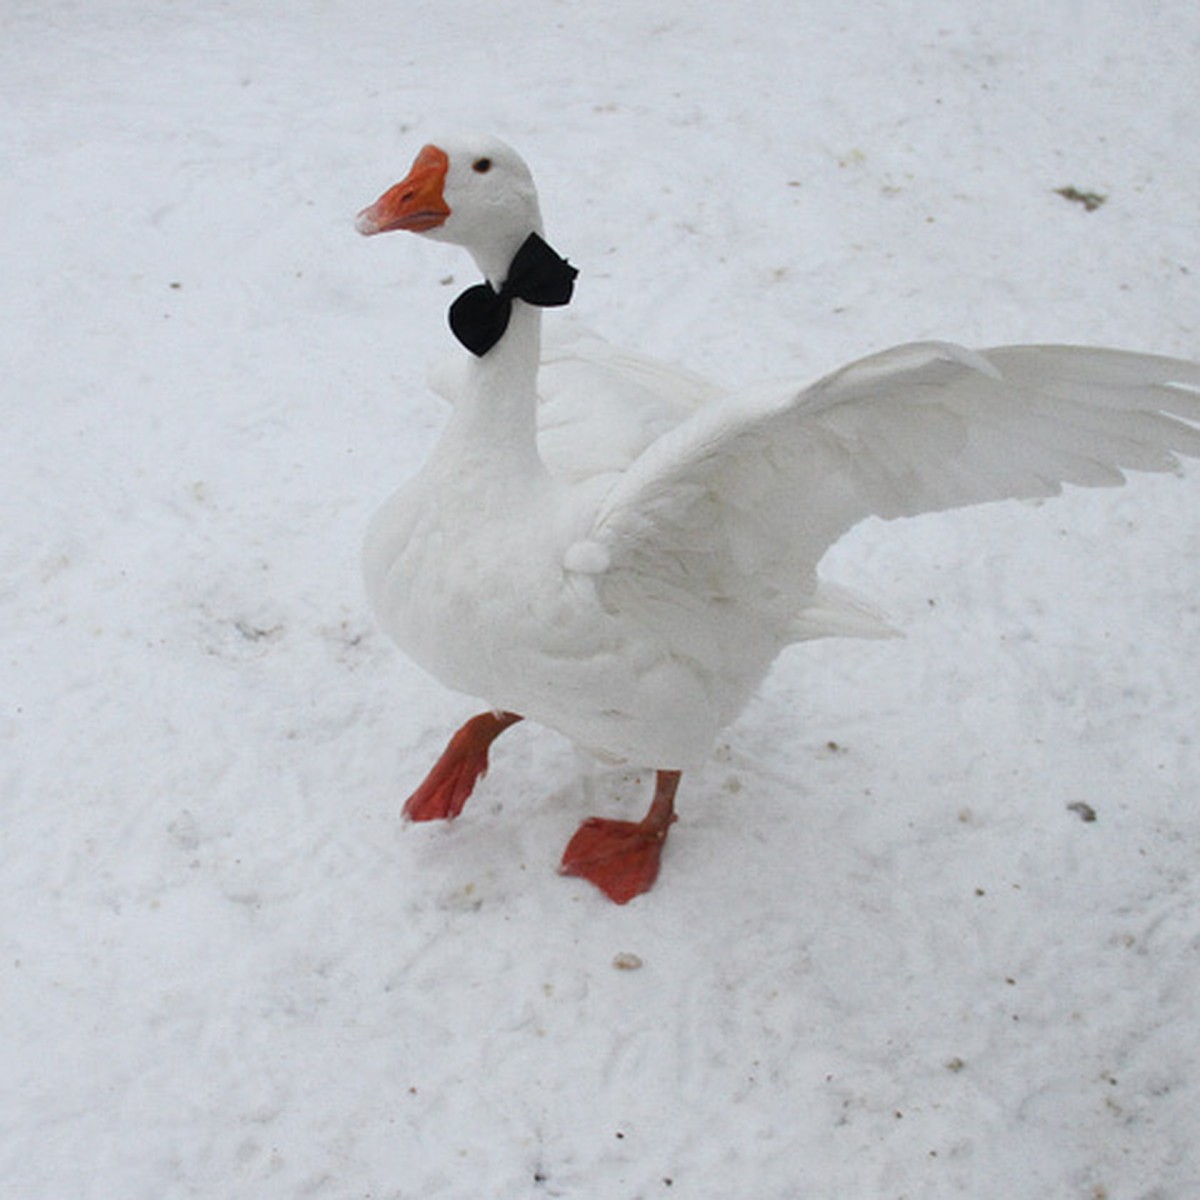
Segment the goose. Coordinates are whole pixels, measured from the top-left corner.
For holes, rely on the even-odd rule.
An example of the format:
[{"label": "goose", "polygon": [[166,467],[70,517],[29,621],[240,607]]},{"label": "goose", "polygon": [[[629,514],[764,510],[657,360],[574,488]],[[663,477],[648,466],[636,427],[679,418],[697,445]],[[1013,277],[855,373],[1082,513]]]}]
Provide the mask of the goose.
[{"label": "goose", "polygon": [[719,732],[736,718],[784,646],[826,636],[888,637],[893,631],[869,606],[818,576],[822,555],[853,526],[871,516],[889,520],[999,500],[1056,496],[1064,486],[1120,485],[1126,471],[1179,471],[1179,455],[1200,456],[1200,363],[1108,349],[1033,344],[974,350],[938,341],[887,348],[809,384],[759,384],[731,391],[579,331],[542,347],[542,310],[568,303],[577,271],[546,242],[532,172],[512,147],[489,135],[456,135],[425,145],[406,176],[356,217],[362,235],[402,230],[465,248],[483,277],[450,307],[450,326],[465,349],[431,381],[452,409],[428,461],[370,521],[363,550],[367,594],[382,627],[413,660],[447,686],[488,705],[460,728],[403,809],[413,822],[456,818],[485,770],[493,740],[523,717],[552,728],[598,758],[654,771],[653,796],[641,821],[588,818],[569,841],[559,866],[622,905],[653,887],[683,772],[702,764]]}]

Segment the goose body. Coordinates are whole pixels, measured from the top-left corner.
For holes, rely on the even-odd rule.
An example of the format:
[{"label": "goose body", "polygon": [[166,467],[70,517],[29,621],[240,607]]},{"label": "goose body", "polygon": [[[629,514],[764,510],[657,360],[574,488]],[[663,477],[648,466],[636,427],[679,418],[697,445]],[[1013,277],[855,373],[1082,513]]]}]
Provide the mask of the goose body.
[{"label": "goose body", "polygon": [[[380,510],[367,533],[365,563],[368,594],[384,628],[411,657],[444,684],[482,699],[492,711],[462,729],[405,810],[416,819],[455,816],[486,763],[489,741],[521,715],[557,729],[590,752],[659,771],[655,800],[644,822],[588,821],[567,850],[563,865],[622,902],[653,884],[680,771],[702,762],[720,728],[734,720],[782,648],[795,641],[831,635],[885,636],[889,628],[865,606],[818,578],[818,563],[829,546],[861,519],[905,517],[998,499],[1054,496],[1063,486],[1122,483],[1124,470],[1175,470],[1179,455],[1200,455],[1200,364],[1109,350],[1031,345],[974,352],[941,342],[897,347],[850,365],[810,386],[765,385],[731,391],[580,333],[542,349],[540,301],[516,297],[499,340],[438,372],[434,385],[453,406],[447,427],[425,467]],[[542,229],[532,177],[515,151],[492,137],[462,137],[424,148],[408,177],[359,216],[360,232],[406,229],[468,248],[494,294],[503,294],[510,266]]]},{"label": "goose body", "polygon": [[[670,647],[650,622],[634,622],[608,603],[581,550],[601,490],[585,481],[569,484],[557,478],[500,430],[477,442],[480,427],[500,414],[484,400],[481,413],[468,414],[474,402],[470,390],[458,398],[450,429],[420,474],[382,508],[368,530],[365,555],[368,595],[386,630],[413,659],[449,687],[482,698],[494,711],[514,711],[559,730],[582,746],[608,758],[680,768],[695,762],[707,750],[706,738],[719,729],[720,681],[705,689],[697,675],[672,658]],[[674,696],[676,720],[661,721],[662,700]],[[520,338],[524,332],[510,329],[506,339]]]}]

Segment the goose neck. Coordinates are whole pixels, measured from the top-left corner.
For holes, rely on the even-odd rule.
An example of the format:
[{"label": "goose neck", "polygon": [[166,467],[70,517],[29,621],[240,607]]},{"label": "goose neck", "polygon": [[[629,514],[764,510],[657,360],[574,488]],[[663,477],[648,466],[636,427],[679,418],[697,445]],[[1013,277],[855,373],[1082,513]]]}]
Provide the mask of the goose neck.
[{"label": "goose neck", "polygon": [[469,362],[464,391],[458,398],[446,435],[449,452],[458,455],[463,465],[484,473],[499,473],[512,482],[546,473],[537,450],[537,373],[540,360],[540,310],[517,299],[505,335],[486,354]]}]

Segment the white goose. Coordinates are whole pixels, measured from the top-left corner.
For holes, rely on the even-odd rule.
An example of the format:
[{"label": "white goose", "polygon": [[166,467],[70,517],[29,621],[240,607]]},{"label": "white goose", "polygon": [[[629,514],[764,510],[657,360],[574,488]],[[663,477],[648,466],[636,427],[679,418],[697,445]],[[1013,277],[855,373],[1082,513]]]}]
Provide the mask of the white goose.
[{"label": "white goose", "polygon": [[1123,470],[1176,470],[1178,454],[1200,455],[1200,369],[1195,363],[1101,349],[1022,345],[976,352],[941,343],[907,344],[858,361],[807,387],[766,386],[728,394],[682,372],[586,339],[546,358],[539,407],[540,306],[565,302],[574,272],[545,246],[534,183],[523,159],[494,137],[451,137],[422,149],[409,175],[358,216],[364,235],[402,228],[465,247],[491,287],[475,290],[452,322],[474,349],[439,385],[454,407],[448,425],[425,467],[381,509],[367,533],[365,567],[370,598],[385,629],[409,655],[446,685],[484,699],[491,709],[463,725],[404,811],[414,821],[455,817],[487,765],[488,746],[500,732],[525,716],[552,727],[598,755],[658,770],[653,803],[640,823],[589,819],[569,842],[561,870],[589,879],[619,904],[650,888],[657,875],[681,771],[702,761],[720,729],[735,718],[782,648],[795,641],[831,635],[880,636],[887,626],[816,575],[822,554],[846,531],[868,516],[896,518],[995,500],[1052,496],[1064,485],[1120,484]]}]

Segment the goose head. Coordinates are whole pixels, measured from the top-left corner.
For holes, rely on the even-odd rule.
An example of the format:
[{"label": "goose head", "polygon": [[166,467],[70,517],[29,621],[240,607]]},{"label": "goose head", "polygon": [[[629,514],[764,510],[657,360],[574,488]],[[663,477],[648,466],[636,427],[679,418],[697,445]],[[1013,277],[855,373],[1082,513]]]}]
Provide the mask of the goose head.
[{"label": "goose head", "polygon": [[421,148],[407,176],[359,214],[355,226],[364,236],[401,229],[465,247],[471,253],[486,278],[495,284],[503,281],[514,255],[530,234],[542,231],[536,191],[530,171],[519,155],[507,144],[489,135],[446,137]]}]

